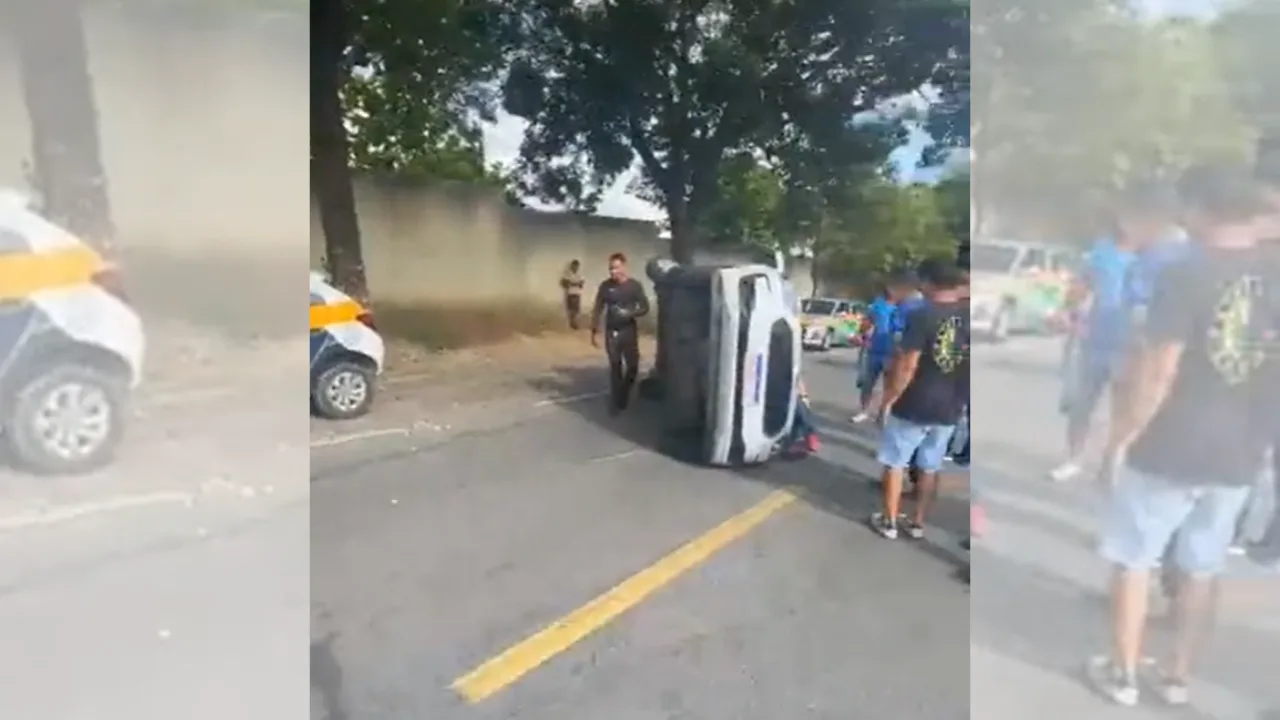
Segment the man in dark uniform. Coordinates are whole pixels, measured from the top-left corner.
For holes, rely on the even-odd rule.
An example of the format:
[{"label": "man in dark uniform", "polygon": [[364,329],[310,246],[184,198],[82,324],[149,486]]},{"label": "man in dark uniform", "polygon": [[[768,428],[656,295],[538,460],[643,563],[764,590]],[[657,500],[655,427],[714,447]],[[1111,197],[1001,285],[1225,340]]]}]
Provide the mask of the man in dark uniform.
[{"label": "man in dark uniform", "polygon": [[638,319],[648,314],[650,306],[643,284],[629,275],[626,256],[621,253],[615,253],[609,257],[609,278],[602,282],[597,291],[592,313],[591,340],[594,347],[599,347],[598,334],[603,323],[610,371],[610,385],[611,411],[617,413],[627,408],[639,372]]}]

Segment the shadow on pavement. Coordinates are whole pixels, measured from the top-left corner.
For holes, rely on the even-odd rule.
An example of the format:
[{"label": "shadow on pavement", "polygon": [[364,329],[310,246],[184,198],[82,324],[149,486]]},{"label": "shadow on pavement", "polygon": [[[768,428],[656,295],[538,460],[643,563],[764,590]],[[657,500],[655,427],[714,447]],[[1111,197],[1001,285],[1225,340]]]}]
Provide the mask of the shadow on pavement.
[{"label": "shadow on pavement", "polygon": [[[819,454],[795,460],[779,458],[764,466],[724,469],[746,480],[793,491],[810,506],[865,526],[871,514],[880,507],[880,490],[866,464],[841,464]],[[661,430],[661,408],[657,403],[636,398],[624,413],[614,416],[609,412],[607,396],[601,396],[563,404],[564,409],[642,448],[682,462],[687,453],[671,446]],[[607,382],[603,360],[599,368],[561,367],[546,375],[530,381],[535,390],[550,397],[572,397],[581,395],[585,387],[604,388]],[[968,535],[969,510],[967,499],[942,494],[933,508],[931,524],[961,538]],[[968,561],[951,549],[926,541],[912,544],[923,552],[955,569],[958,577],[967,577]],[[865,446],[843,439],[836,433],[823,434],[821,427],[834,424],[828,418],[818,418],[824,444],[841,446],[857,455],[866,456]]]}]

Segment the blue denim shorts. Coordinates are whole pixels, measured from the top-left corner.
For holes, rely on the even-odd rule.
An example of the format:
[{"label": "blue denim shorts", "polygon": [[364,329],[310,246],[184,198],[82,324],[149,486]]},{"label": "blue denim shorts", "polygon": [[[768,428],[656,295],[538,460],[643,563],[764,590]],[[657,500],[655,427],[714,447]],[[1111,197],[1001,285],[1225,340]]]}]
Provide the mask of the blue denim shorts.
[{"label": "blue denim shorts", "polygon": [[915,467],[925,472],[935,472],[941,468],[955,430],[955,425],[921,425],[890,415],[886,417],[881,436],[877,459],[884,466],[896,469],[905,469],[912,465],[913,454],[915,458]]},{"label": "blue denim shorts", "polygon": [[1190,575],[1211,576],[1220,573],[1224,568],[1229,549],[1235,538],[1238,521],[1249,499],[1252,487],[1178,484],[1122,466],[1118,472],[1110,500],[1100,550],[1104,558],[1129,570],[1152,570],[1158,565],[1171,540],[1175,542],[1173,555],[1177,568]]},{"label": "blue denim shorts", "polygon": [[882,355],[873,354],[869,351],[864,351],[861,360],[857,385],[859,389],[866,391],[872,391],[888,368],[889,358]]}]

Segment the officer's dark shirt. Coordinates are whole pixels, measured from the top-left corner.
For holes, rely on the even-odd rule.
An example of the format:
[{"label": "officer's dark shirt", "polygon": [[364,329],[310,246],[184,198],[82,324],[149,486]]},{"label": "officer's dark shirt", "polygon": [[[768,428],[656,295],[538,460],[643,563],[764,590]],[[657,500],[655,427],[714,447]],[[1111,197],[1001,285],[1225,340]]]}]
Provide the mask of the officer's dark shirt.
[{"label": "officer's dark shirt", "polygon": [[598,288],[594,305],[594,317],[603,316],[605,330],[616,331],[634,330],[636,326],[636,319],[647,314],[649,310],[648,298],[643,285],[636,279],[630,278],[620,281],[609,278],[602,282]]},{"label": "officer's dark shirt", "polygon": [[926,303],[911,312],[907,317],[899,347],[900,352],[918,351],[920,356],[915,375],[890,411],[895,417],[918,424],[949,425],[957,423],[969,396],[969,369],[970,329],[968,303],[961,301],[947,303]]},{"label": "officer's dark shirt", "polygon": [[1265,450],[1275,440],[1280,366],[1277,360],[1277,332],[1280,328],[1280,289],[1275,273],[1255,249],[1233,250],[1207,248],[1166,268],[1157,276],[1143,331],[1148,347],[1176,343],[1184,346],[1178,368],[1167,397],[1127,452],[1127,462],[1134,470],[1188,485],[1252,486],[1263,465]]}]

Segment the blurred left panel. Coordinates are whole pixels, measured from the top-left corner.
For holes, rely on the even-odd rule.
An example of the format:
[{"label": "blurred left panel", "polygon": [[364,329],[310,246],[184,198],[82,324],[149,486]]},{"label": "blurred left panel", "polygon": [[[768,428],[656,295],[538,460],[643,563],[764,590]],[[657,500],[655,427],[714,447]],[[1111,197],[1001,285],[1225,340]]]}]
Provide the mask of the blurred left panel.
[{"label": "blurred left panel", "polygon": [[286,0],[235,3],[132,0],[3,0],[0,10],[0,717],[20,719],[241,720],[302,718],[308,714],[309,561],[307,417],[300,408],[304,379],[300,291],[309,266],[307,5]]}]

